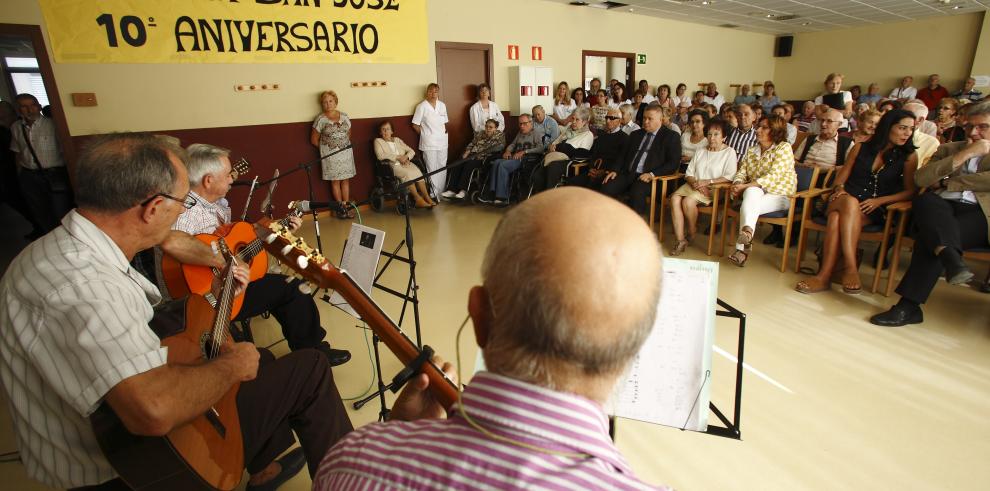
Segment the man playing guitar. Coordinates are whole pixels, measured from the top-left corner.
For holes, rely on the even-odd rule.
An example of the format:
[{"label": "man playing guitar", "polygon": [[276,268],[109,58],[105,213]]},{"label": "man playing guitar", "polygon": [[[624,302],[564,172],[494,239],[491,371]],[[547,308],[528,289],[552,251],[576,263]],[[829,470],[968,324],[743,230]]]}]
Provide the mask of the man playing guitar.
[{"label": "man playing guitar", "polygon": [[[105,401],[132,435],[164,435],[204,413],[238,381],[237,410],[242,431],[244,462],[252,476],[247,489],[272,489],[299,470],[302,452],[312,474],[329,447],[352,429],[325,358],[314,350],[299,350],[278,359],[248,343],[225,343],[218,357],[198,364],[183,365],[166,362],[167,351],[149,325],[161,298],[159,290],[127,264],[137,252],[161,243],[169,234],[171,226],[191,200],[183,150],[149,135],[115,134],[97,139],[78,160],[75,179],[78,208],[70,212],[56,230],[28,246],[12,263],[0,283],[0,377],[8,396],[20,453],[28,475],[52,487],[73,488],[121,489],[125,487],[103,454],[87,418]],[[274,463],[275,458],[292,445],[294,430],[303,448]],[[247,280],[245,272],[235,273],[241,288]]]},{"label": "man playing guitar", "polygon": [[[333,349],[324,340],[326,332],[320,325],[319,311],[312,297],[300,292],[298,279],[286,284],[286,276],[279,274],[267,274],[247,286],[242,309],[233,320],[240,321],[269,311],[278,320],[290,349],[314,348],[324,354],[332,366],[340,365],[350,360],[350,354],[347,350]],[[191,234],[185,239],[194,241],[191,235],[213,233],[220,227],[230,223],[231,211],[225,198],[236,176],[232,169],[228,150],[207,144],[192,144],[187,149],[188,155],[187,164],[191,189],[189,195],[196,199],[196,204],[182,213],[172,228],[176,231]],[[226,261],[219,255],[182,256],[181,249],[190,245],[184,243],[182,233],[173,233],[171,237],[162,244],[163,251],[178,258],[193,260],[193,264],[222,268]],[[290,228],[294,230],[302,224],[298,217],[289,216]]]}]

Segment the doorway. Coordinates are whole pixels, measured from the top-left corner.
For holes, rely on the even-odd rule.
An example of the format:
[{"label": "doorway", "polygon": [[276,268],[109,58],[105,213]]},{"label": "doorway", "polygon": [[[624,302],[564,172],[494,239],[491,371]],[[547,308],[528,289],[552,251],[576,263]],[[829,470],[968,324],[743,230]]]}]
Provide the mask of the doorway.
[{"label": "doorway", "polygon": [[586,90],[590,88],[590,82],[597,77],[601,82],[601,87],[605,88],[610,80],[615,79],[624,84],[626,88],[624,93],[625,99],[632,99],[632,94],[636,88],[635,66],[636,67],[635,53],[631,53],[600,51],[582,50],[582,86]]},{"label": "doorway", "polygon": [[75,159],[75,153],[51,64],[40,26],[35,25],[5,24],[0,23],[0,76],[0,99],[12,102],[15,95],[24,92],[33,94],[38,98],[42,106],[50,105],[51,117],[54,121],[57,129],[57,134],[62,153],[71,175]]},{"label": "doorway", "polygon": [[440,99],[447,107],[449,121],[447,127],[449,141],[448,146],[450,156],[460,155],[473,136],[469,115],[470,108],[477,100],[477,85],[483,82],[492,87],[492,101],[495,97],[495,88],[492,83],[493,63],[493,46],[489,44],[446,42],[437,41],[436,47],[437,81],[440,87]]}]

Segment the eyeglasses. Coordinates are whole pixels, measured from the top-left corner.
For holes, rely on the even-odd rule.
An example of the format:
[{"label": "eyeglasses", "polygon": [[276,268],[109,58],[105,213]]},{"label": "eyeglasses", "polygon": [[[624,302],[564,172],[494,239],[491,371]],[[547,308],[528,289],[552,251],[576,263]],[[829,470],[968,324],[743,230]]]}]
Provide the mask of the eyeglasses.
[{"label": "eyeglasses", "polygon": [[139,204],[143,207],[149,204],[153,200],[158,197],[162,197],[182,203],[183,207],[186,209],[190,209],[196,205],[198,201],[192,196],[188,195],[183,198],[177,198],[166,193],[156,193]]},{"label": "eyeglasses", "polygon": [[620,120],[622,119],[622,117],[614,116],[606,116],[605,119],[609,121]]},{"label": "eyeglasses", "polygon": [[936,109],[940,110],[949,110],[953,109],[949,106],[941,106]]},{"label": "eyeglasses", "polygon": [[524,124],[532,124],[532,121],[528,120],[524,121],[520,121],[519,124],[523,125]]},{"label": "eyeglasses", "polygon": [[985,123],[981,124],[967,124],[962,127],[968,132],[972,131],[973,129],[977,129],[982,132],[990,131],[990,124]]}]

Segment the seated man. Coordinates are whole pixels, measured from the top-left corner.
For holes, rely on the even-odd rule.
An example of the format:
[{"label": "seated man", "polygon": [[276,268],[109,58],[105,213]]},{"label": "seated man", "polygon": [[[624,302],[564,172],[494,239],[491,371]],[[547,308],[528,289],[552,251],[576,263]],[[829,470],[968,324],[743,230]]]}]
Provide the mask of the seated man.
[{"label": "seated man", "polygon": [[480,202],[499,205],[508,204],[510,191],[509,186],[510,175],[522,166],[522,159],[527,155],[537,156],[542,154],[545,147],[543,130],[534,128],[532,117],[528,114],[522,114],[518,117],[519,131],[514,139],[505,149],[501,158],[492,162],[492,170],[486,192],[481,195]]},{"label": "seated man", "polygon": [[654,177],[673,174],[678,170],[681,158],[681,141],[676,133],[662,126],[663,116],[660,106],[649,106],[644,113],[643,128],[630,135],[624,147],[623,154],[608,171],[603,180],[602,193],[615,197],[629,190],[632,208],[639,214],[648,212],[646,200]]},{"label": "seated man", "polygon": [[533,124],[535,129],[542,130],[544,137],[544,144],[547,145],[551,142],[555,141],[560,134],[560,128],[556,121],[552,118],[548,118],[544,109],[541,105],[537,105],[532,108]]},{"label": "seated man", "polygon": [[[249,343],[226,343],[218,357],[204,363],[182,365],[166,361],[166,350],[149,324],[162,297],[151,283],[127,266],[135,253],[160,243],[191,198],[181,149],[148,135],[116,134],[96,139],[81,155],[74,171],[78,208],[69,212],[58,229],[27,247],[11,264],[0,284],[0,376],[7,394],[21,458],[30,477],[56,488],[128,489],[101,450],[88,418],[102,403],[107,403],[129,432],[136,435],[161,436],[203,414],[240,381],[237,402],[247,468],[252,475],[248,489],[273,489],[297,472],[307,460],[312,473],[329,447],[352,429],[326,361],[315,350],[300,350],[276,360],[266,350],[259,360],[259,351]],[[292,444],[294,430],[303,447],[277,462],[272,461]],[[241,289],[248,276],[240,267],[235,274]]]},{"label": "seated man", "polygon": [[[482,268],[482,284],[469,292],[468,311],[488,370],[475,374],[462,396],[463,402],[443,420],[444,411],[425,390],[430,383],[423,375],[412,381],[395,404],[390,422],[369,424],[351,433],[326,455],[314,480],[313,490],[368,489],[654,489],[637,479],[609,437],[607,418],[602,409],[616,382],[652,330],[660,288],[661,261],[655,237],[639,218],[615,201],[580,188],[562,188],[535,196],[509,212],[493,233]],[[442,452],[417,452],[417,448],[450,448]]]},{"label": "seated man", "polygon": [[939,140],[928,132],[920,130],[927,124],[932,126],[936,126],[933,122],[926,120],[929,113],[928,108],[923,104],[919,102],[910,102],[903,105],[903,109],[911,112],[915,115],[916,127],[913,136],[913,143],[917,148],[916,152],[918,155],[918,168],[925,166],[935,153],[939,146]]},{"label": "seated man", "polygon": [[750,147],[756,143],[756,116],[751,106],[747,105],[740,105],[736,109],[737,126],[730,128],[726,137],[726,143],[736,151],[738,161],[741,162]]},{"label": "seated man", "polygon": [[[235,321],[247,319],[269,312],[277,319],[290,349],[314,348],[325,355],[331,366],[341,365],[350,359],[350,354],[347,350],[332,349],[324,339],[327,332],[320,326],[320,314],[312,297],[299,291],[300,279],[287,283],[285,275],[270,273],[248,285],[242,308]],[[182,213],[172,227],[177,232],[193,235],[212,233],[223,225],[230,223],[231,211],[225,198],[234,179],[228,150],[205,144],[193,144],[188,147],[187,169],[191,187],[190,196],[195,199],[195,205]],[[180,253],[173,254],[174,249],[180,249],[182,234],[176,234],[162,244],[163,251],[181,259]],[[212,256],[202,256],[200,265],[213,266],[216,258]],[[302,222],[297,218],[292,218],[292,229],[297,228]],[[184,240],[196,240],[187,236]]]},{"label": "seated man", "polygon": [[628,136],[621,126],[622,117],[619,109],[610,109],[606,119],[606,129],[604,133],[596,138],[591,150],[591,163],[601,159],[603,164],[599,167],[592,167],[588,172],[568,178],[568,184],[586,187],[596,190],[600,188],[607,169],[613,168],[622,154]]},{"label": "seated man", "polygon": [[[803,165],[808,167],[815,166],[830,168],[843,165],[853,142],[851,138],[840,136],[838,130],[842,120],[842,115],[838,110],[828,109],[821,120],[821,132],[817,135],[811,135],[803,141],[795,150],[795,160],[799,165]],[[774,113],[778,112],[776,107]]]},{"label": "seated man", "polygon": [[775,105],[772,109],[772,113],[781,117],[787,122],[787,140],[789,144],[793,145],[796,140],[798,129],[791,121],[793,118],[793,105],[787,103]]},{"label": "seated man", "polygon": [[870,320],[873,324],[884,326],[899,326],[924,322],[920,305],[926,302],[939,277],[943,274],[949,284],[965,284],[973,275],[960,256],[965,249],[989,247],[987,218],[990,214],[990,102],[982,102],[972,106],[968,113],[965,127],[969,141],[947,143],[940,146],[931,161],[915,173],[915,181],[918,187],[930,187],[929,191],[922,194],[913,201],[913,233],[916,243],[909,266],[896,290],[902,298],[888,311],[873,316]]}]

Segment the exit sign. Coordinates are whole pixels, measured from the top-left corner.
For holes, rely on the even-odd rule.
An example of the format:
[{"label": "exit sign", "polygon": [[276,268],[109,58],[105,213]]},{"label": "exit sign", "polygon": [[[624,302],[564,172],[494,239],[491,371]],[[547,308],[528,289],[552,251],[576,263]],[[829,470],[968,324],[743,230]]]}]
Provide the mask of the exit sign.
[{"label": "exit sign", "polygon": [[637,64],[646,64],[646,54],[637,54]]}]

